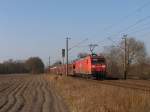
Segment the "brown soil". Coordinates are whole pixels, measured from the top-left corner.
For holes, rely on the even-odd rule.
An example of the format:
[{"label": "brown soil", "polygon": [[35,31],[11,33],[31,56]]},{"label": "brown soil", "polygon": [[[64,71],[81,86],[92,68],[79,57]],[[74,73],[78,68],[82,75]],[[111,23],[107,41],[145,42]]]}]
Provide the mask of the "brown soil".
[{"label": "brown soil", "polygon": [[3,76],[5,75],[1,76],[0,77],[0,112],[68,112],[68,108],[67,107],[60,96],[54,91],[52,83],[46,79],[44,75],[9,75]]}]

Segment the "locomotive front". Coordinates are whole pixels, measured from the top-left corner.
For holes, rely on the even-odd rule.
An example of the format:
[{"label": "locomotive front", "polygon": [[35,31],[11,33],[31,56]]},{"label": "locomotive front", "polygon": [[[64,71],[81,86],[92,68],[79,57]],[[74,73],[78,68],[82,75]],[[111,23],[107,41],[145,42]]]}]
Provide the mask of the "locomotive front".
[{"label": "locomotive front", "polygon": [[106,77],[106,69],[107,67],[105,58],[100,56],[92,56],[91,59],[91,68],[93,76],[97,78],[95,79],[105,79]]}]

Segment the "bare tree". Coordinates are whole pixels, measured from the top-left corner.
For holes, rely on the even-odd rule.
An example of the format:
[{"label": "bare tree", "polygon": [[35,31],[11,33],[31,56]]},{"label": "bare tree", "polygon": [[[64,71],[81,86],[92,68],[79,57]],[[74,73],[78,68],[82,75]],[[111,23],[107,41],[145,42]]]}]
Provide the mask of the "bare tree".
[{"label": "bare tree", "polygon": [[[128,64],[127,62],[128,66],[127,64],[128,75],[131,74],[129,75],[133,74],[131,75],[136,75],[138,76],[143,74],[144,66],[143,66],[145,63],[146,57],[147,55],[144,43],[133,38],[128,38],[127,41],[127,56]],[[113,74],[123,74],[124,66],[124,41],[121,41],[119,44],[119,46],[110,46],[104,49],[104,52],[107,59],[108,67],[109,72]]]},{"label": "bare tree", "polygon": [[108,73],[111,74],[115,74],[119,75],[120,73],[120,76],[123,72],[123,55],[122,57],[123,53],[120,48],[113,46],[107,46],[109,47],[105,47],[104,52],[105,57],[106,57],[108,68]]},{"label": "bare tree", "polygon": [[[134,39],[136,38],[128,38],[127,41],[127,50],[128,58],[127,56],[128,62],[129,65],[135,63],[143,63],[146,57],[146,53],[147,55],[144,43],[140,41],[136,40]],[[124,43],[123,40],[120,44],[123,49],[124,47]]]},{"label": "bare tree", "polygon": [[44,71],[44,64],[42,60],[38,57],[33,57],[29,58],[26,62],[26,65],[28,69],[30,72],[30,73],[35,74],[43,73]]}]

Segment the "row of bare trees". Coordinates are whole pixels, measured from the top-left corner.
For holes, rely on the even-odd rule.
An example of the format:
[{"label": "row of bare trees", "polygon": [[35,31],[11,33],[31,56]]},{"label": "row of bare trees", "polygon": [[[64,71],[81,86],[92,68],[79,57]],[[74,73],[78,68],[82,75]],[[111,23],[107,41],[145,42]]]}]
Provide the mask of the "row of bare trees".
[{"label": "row of bare trees", "polygon": [[28,59],[23,61],[15,61],[11,59],[2,63],[0,63],[0,74],[9,74],[24,73],[33,73],[31,74],[43,73],[44,71],[44,65],[41,59],[37,57],[32,57]]},{"label": "row of bare trees", "polygon": [[[136,78],[149,78],[150,76],[150,60],[147,54],[146,50],[145,45],[144,43],[140,41],[135,39],[136,38],[127,38],[127,58],[126,56],[127,62],[127,78],[135,77]],[[117,74],[121,76],[124,76],[121,74],[124,74],[124,69],[125,59],[124,61],[125,54],[124,56],[125,48],[124,41],[122,41],[116,46],[110,46],[105,48],[104,50],[104,54],[107,59],[108,69],[108,73],[113,74]]]}]

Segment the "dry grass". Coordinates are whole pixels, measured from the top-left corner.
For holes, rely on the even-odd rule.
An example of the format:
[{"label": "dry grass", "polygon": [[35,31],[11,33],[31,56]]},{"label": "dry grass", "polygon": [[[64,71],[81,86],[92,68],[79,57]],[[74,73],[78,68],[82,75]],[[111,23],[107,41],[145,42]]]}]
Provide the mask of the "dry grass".
[{"label": "dry grass", "polygon": [[55,85],[55,87],[64,98],[70,107],[70,110],[72,110],[72,112],[150,112],[150,93],[143,92],[134,90],[127,89],[116,87],[105,85],[96,84],[92,82],[88,82],[84,80],[78,80],[68,77],[55,76],[51,75],[53,76],[48,76],[48,79],[52,81]]}]

